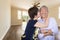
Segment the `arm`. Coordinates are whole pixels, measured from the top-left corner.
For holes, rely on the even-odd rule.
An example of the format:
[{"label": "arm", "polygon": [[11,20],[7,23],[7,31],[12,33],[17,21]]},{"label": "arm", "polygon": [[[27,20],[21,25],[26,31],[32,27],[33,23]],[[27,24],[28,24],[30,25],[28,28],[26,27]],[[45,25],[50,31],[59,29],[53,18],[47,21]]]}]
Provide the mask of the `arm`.
[{"label": "arm", "polygon": [[49,28],[50,26],[50,28],[46,34],[43,35],[54,35],[58,34],[58,27],[56,22],[55,19],[51,19],[51,22]]},{"label": "arm", "polygon": [[56,35],[58,32],[58,28],[56,20],[53,18],[52,17],[52,22],[50,28],[51,26],[51,30],[53,33],[53,35]]},{"label": "arm", "polygon": [[44,23],[44,24],[38,22],[33,26],[41,28],[47,27],[47,24]]},{"label": "arm", "polygon": [[43,31],[44,36],[53,35],[52,29],[51,31],[49,28],[48,32],[46,32],[44,33]]},{"label": "arm", "polygon": [[47,19],[45,23],[42,23],[38,22],[34,25],[35,27],[44,28],[48,26],[48,21]]}]

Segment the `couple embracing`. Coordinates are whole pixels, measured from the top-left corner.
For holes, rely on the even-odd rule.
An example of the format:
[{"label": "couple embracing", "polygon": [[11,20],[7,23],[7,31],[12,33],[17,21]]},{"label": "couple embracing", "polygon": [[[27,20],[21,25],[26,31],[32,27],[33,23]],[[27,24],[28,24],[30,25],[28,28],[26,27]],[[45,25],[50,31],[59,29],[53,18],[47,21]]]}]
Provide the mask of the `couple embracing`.
[{"label": "couple embracing", "polygon": [[[37,34],[37,39],[35,40],[55,40],[55,36],[58,32],[58,27],[55,19],[51,17],[48,17],[48,12],[49,14],[48,7],[44,6],[43,6],[39,9],[36,7],[31,7],[28,11],[28,12],[30,19],[27,24],[25,31],[23,36],[26,36],[21,40],[34,40],[34,34],[36,34]],[[36,29],[36,28],[40,29],[38,30],[38,34],[37,32],[35,33]],[[39,18],[41,19],[38,19]]]}]

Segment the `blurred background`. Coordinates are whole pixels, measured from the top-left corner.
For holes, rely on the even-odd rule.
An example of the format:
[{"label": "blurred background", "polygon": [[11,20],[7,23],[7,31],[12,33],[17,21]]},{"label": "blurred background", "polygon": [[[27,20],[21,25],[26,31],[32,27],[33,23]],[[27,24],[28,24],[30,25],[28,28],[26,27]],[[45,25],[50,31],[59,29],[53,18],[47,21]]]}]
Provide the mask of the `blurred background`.
[{"label": "blurred background", "polygon": [[56,20],[58,25],[59,31],[58,35],[57,36],[58,39],[60,40],[59,36],[60,38],[60,0],[0,0],[0,40],[21,40],[21,35],[23,34],[26,27],[26,25],[29,19],[28,13],[28,9],[37,3],[39,3],[38,9],[39,8],[44,5],[46,5],[49,9],[49,15],[50,17],[54,17]]}]

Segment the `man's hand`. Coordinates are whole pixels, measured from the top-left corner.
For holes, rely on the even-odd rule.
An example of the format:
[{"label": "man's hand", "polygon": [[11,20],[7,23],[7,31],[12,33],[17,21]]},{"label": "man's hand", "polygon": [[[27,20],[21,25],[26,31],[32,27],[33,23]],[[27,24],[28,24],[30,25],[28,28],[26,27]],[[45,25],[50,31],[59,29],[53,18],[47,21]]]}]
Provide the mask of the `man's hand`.
[{"label": "man's hand", "polygon": [[53,35],[53,33],[51,29],[48,30],[49,35]]},{"label": "man's hand", "polygon": [[45,35],[43,36],[53,35],[51,30],[50,29],[48,30],[43,30],[45,29],[41,30],[41,32]]},{"label": "man's hand", "polygon": [[47,32],[47,30],[43,29],[42,28],[41,33],[46,34]]}]

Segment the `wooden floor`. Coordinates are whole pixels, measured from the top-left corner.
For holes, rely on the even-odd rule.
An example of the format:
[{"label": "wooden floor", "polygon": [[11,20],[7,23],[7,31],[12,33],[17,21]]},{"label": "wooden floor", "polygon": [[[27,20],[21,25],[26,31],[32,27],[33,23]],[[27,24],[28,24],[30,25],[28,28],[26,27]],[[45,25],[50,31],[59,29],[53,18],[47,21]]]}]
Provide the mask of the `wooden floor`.
[{"label": "wooden floor", "polygon": [[[21,35],[22,35],[24,31],[23,31],[21,26],[11,26],[11,27],[6,35],[3,40],[21,40]],[[60,27],[58,28],[60,29]],[[59,31],[60,31],[60,30],[59,30]]]},{"label": "wooden floor", "polygon": [[11,26],[10,30],[8,32],[4,38],[3,40],[21,40],[21,35],[23,34],[23,30],[22,30],[21,26]]}]

